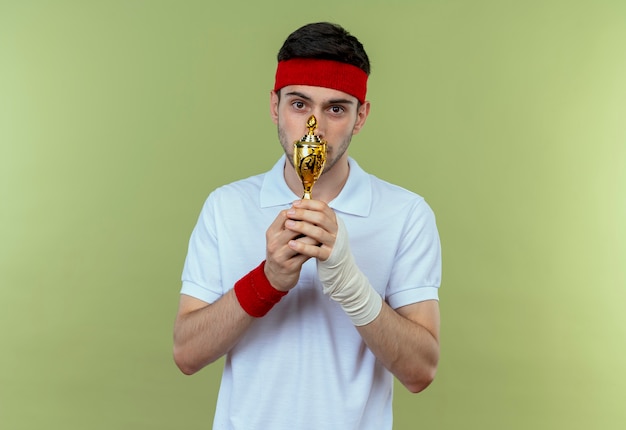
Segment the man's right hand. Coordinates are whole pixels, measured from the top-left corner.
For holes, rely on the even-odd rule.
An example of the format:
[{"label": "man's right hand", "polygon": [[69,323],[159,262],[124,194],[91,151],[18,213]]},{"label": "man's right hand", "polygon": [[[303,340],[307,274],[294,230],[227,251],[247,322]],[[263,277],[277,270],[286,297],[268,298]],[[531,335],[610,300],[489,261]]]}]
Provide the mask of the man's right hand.
[{"label": "man's right hand", "polygon": [[301,267],[310,257],[297,253],[287,245],[292,240],[297,240],[307,244],[316,244],[316,241],[291,230],[285,228],[285,223],[288,219],[286,210],[282,210],[266,231],[266,261],[264,271],[267,278],[273,287],[281,291],[287,291],[295,287],[299,279]]}]

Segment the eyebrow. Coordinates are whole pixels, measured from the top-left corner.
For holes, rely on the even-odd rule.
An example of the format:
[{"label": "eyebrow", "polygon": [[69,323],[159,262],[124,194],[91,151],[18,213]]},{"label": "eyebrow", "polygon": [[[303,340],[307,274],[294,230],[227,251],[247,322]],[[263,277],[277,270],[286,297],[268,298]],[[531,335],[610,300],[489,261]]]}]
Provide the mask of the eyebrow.
[{"label": "eyebrow", "polygon": [[[327,104],[354,104],[354,100],[340,98],[338,99],[331,99],[325,102]],[[293,91],[286,94],[284,95],[289,96],[294,96],[302,98],[308,101],[312,101],[311,97],[307,95],[297,91]]]}]

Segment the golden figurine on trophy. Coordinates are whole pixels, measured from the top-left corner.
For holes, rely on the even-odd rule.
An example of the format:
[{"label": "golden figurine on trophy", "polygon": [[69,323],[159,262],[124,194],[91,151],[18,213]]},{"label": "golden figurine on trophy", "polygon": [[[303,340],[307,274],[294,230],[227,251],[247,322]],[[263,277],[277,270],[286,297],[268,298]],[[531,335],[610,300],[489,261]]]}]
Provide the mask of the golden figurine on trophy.
[{"label": "golden figurine on trophy", "polygon": [[302,137],[300,141],[294,142],[294,149],[293,162],[296,172],[301,180],[304,188],[304,192],[303,199],[311,199],[311,189],[323,171],[326,159],[326,142],[313,134],[317,126],[317,120],[313,114],[307,121],[306,126],[308,129],[308,134]]}]

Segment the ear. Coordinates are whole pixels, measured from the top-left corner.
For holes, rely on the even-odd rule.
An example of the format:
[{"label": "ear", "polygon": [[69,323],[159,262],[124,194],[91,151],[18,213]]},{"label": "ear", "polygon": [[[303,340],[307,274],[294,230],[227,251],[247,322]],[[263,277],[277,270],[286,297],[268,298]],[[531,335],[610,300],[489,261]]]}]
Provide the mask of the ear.
[{"label": "ear", "polygon": [[270,93],[270,114],[273,122],[277,125],[278,123],[278,113],[279,97],[276,91],[272,90]]},{"label": "ear", "polygon": [[357,135],[364,125],[366,121],[370,111],[370,101],[365,101],[359,108],[357,114],[357,119],[353,128],[352,134]]}]

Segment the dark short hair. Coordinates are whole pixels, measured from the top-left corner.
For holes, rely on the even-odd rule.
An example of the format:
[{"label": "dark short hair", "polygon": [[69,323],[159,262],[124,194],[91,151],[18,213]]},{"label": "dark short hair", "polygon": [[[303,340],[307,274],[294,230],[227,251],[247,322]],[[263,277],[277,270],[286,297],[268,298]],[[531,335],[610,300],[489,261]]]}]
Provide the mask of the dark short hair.
[{"label": "dark short hair", "polygon": [[327,22],[320,22],[304,25],[288,36],[278,53],[277,58],[279,62],[295,58],[309,58],[331,60],[337,61],[353,65],[363,70],[366,74],[370,75],[370,61],[360,41],[339,25]]}]

